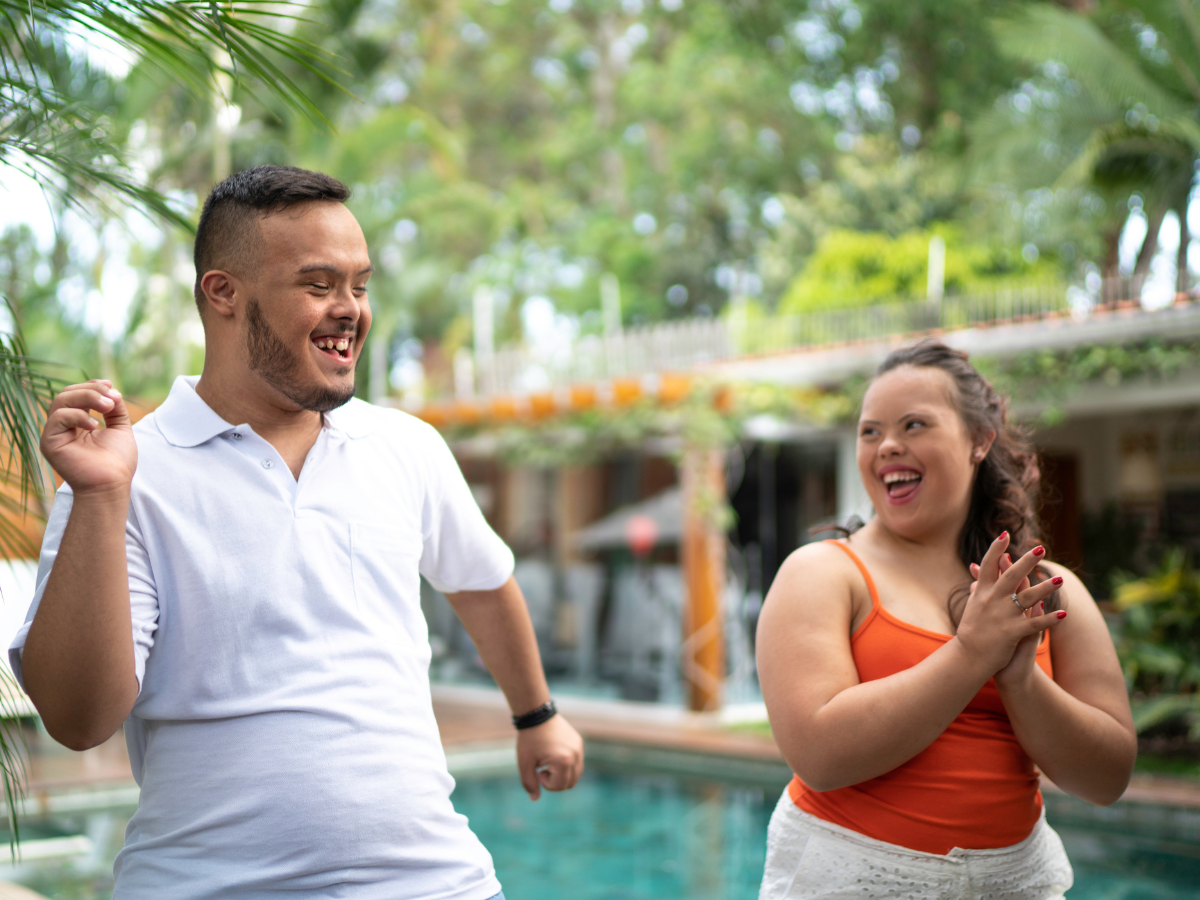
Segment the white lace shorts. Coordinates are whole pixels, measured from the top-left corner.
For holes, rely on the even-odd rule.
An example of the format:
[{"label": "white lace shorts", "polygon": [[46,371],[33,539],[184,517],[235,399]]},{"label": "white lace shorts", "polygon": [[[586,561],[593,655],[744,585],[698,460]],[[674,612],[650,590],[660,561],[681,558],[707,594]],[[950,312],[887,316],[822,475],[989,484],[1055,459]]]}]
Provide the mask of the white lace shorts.
[{"label": "white lace shorts", "polygon": [[1073,883],[1073,872],[1059,837],[1045,821],[1044,814],[1028,837],[1016,845],[999,849],[969,850],[956,848],[946,855],[930,854],[879,841],[805,813],[797,807],[785,789],[769,824],[766,865],[759,900],[881,900],[885,898],[919,898],[923,900],[1060,900]]}]

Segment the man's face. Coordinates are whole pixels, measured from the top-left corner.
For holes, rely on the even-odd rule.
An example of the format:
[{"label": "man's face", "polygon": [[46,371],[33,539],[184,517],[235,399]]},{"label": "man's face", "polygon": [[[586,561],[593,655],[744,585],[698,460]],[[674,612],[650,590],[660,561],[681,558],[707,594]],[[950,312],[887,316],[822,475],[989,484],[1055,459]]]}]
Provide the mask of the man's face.
[{"label": "man's face", "polygon": [[372,321],[366,286],[372,270],[365,239],[355,218],[342,203],[319,201],[298,205],[259,220],[263,243],[261,267],[247,279],[250,295],[245,308],[244,338],[248,364],[273,390],[300,409],[326,412],[347,402],[353,396],[355,367]]}]

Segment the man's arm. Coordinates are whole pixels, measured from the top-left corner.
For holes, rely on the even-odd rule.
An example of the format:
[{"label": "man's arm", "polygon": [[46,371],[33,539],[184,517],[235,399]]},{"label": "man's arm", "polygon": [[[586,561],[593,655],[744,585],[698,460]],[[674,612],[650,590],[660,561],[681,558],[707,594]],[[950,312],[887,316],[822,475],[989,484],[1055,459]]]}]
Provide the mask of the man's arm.
[{"label": "man's arm", "polygon": [[[133,642],[125,538],[131,481],[136,464],[136,448],[125,403],[108,382],[94,381],[66,388],[54,399],[41,440],[42,454],[73,488],[73,507],[43,595],[30,627],[21,657],[24,686],[52,737],[72,749],[83,750],[106,741],[129,715],[138,693]],[[89,415],[89,409],[103,414],[106,428]]]},{"label": "man's arm", "polygon": [[[511,578],[496,590],[452,592],[447,598],[475,645],[484,663],[504,694],[511,710],[518,715],[534,710],[550,699],[533,628],[524,599],[515,579]],[[581,737],[559,714],[540,725],[518,731],[517,752],[521,783],[534,801],[539,798],[541,786],[554,792],[569,789],[575,785],[583,771],[583,743]]]}]

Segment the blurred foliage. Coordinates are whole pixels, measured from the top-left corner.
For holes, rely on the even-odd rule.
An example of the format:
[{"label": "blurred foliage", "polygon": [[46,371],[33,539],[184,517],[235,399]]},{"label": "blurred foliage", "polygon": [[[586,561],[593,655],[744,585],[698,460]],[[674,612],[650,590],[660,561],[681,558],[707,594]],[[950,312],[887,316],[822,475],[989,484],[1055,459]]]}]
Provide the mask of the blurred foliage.
[{"label": "blurred foliage", "polygon": [[[974,213],[962,228],[973,242],[988,230],[986,210],[976,209],[962,160],[968,141],[966,123],[1011,87],[1019,67],[1000,54],[988,18],[1021,6],[1016,2],[722,2],[703,0],[665,6],[640,0],[536,0],[433,2],[425,0],[314,3],[309,16],[320,24],[302,32],[343,61],[362,104],[327,95],[337,134],[320,134],[292,117],[272,118],[242,98],[243,118],[233,141],[235,167],[262,162],[292,162],[322,167],[357,186],[352,206],[364,225],[378,269],[372,292],[393,364],[404,355],[423,357],[430,378],[446,388],[453,349],[470,339],[470,303],[476,286],[489,285],[497,302],[497,342],[526,338],[523,303],[544,296],[584,334],[599,331],[599,278],[609,272],[619,279],[626,324],[718,312],[731,295],[746,295],[771,308],[829,230],[881,231],[894,237]],[[1007,253],[1019,261],[1019,241]]]},{"label": "blurred foliage", "polygon": [[820,241],[801,274],[792,281],[780,302],[781,313],[802,313],[825,309],[873,305],[887,300],[924,299],[927,295],[930,240],[936,235],[945,242],[944,295],[985,293],[1038,280],[1057,281],[1061,277],[1058,265],[1035,259],[1029,262],[1011,248],[965,243],[960,229],[944,226],[931,230],[913,230],[893,237],[885,233],[839,230],[828,232]]},{"label": "blurred foliage", "polygon": [[[314,45],[287,33],[296,11],[271,0],[114,0],[99,4],[88,0],[0,0],[0,163],[31,176],[43,189],[72,204],[84,197],[101,201],[106,191],[187,228],[190,222],[159,192],[144,183],[131,166],[121,142],[121,129],[104,115],[106,84],[92,75],[71,43],[90,42],[129,53],[152,69],[158,82],[178,85],[198,97],[219,89],[220,77],[243,79],[243,90],[262,89],[311,121],[325,120],[319,108],[279,65],[284,59],[329,82],[329,61]],[[264,20],[284,26],[276,31]]]},{"label": "blurred foliage", "polygon": [[701,382],[691,386],[686,395],[675,403],[663,403],[649,396],[623,406],[599,406],[542,420],[520,420],[504,423],[488,422],[452,428],[447,437],[452,441],[477,440],[510,465],[546,468],[589,463],[629,449],[641,449],[656,441],[678,454],[688,447],[723,447],[736,441],[746,420],[758,416],[772,416],[782,421],[826,426],[841,423],[853,413],[856,402],[851,392],[788,388],[766,384],[740,385]]},{"label": "blurred foliage", "polygon": [[1001,193],[1025,189],[1038,192],[1044,216],[1054,206],[1071,208],[1095,222],[1103,244],[1101,265],[1106,274],[1116,274],[1118,239],[1130,209],[1141,210],[1148,220],[1149,234],[1138,255],[1134,272],[1145,275],[1157,244],[1158,229],[1167,211],[1180,212],[1184,226],[1200,139],[1200,25],[1194,5],[1176,0],[1110,0],[1096,3],[1088,15],[1049,3],[1022,4],[997,21],[994,34],[1004,52],[1030,67],[1029,77],[974,123],[973,156],[981,178],[1002,184]]},{"label": "blurred foliage", "polygon": [[1170,342],[1160,338],[1129,344],[1086,345],[1060,350],[1044,350],[1020,354],[1004,360],[983,358],[977,361],[979,369],[992,380],[997,390],[1018,404],[1030,403],[1042,406],[1040,417],[1043,424],[1052,425],[1062,421],[1064,403],[1076,389],[1085,384],[1100,382],[1112,388],[1134,378],[1166,379],[1193,368],[1200,362],[1200,342]]},{"label": "blurred foliage", "polygon": [[[1185,134],[1189,106],[1154,54],[1187,36],[1163,0],[1142,11],[1108,0],[1080,14],[1030,0],[671,0],[327,0],[270,6],[284,18],[270,19],[264,3],[51,3],[32,32],[9,2],[18,56],[35,61],[48,94],[107,150],[82,156],[164,199],[189,223],[213,180],[230,170],[267,162],[314,166],[347,181],[377,269],[371,287],[377,325],[361,384],[424,365],[426,392],[448,392],[454,351],[472,342],[471,298],[481,284],[494,291],[497,342],[535,340],[525,304],[546,299],[576,334],[598,333],[600,277],[617,276],[625,324],[719,313],[735,296],[768,311],[921,296],[930,234],[947,239],[947,293],[986,290],[1014,279],[1075,279],[1110,264],[1104,254],[1134,200],[1151,219],[1159,213],[1144,181],[1158,182],[1167,158],[1157,143],[1139,177],[1062,176],[1075,159],[1096,159],[1092,174],[1126,169],[1096,154],[1094,110],[1129,131],[1124,160],[1143,137]],[[118,380],[126,391],[156,398],[199,361],[198,321],[188,308],[188,234],[111,214],[112,187],[97,180],[72,198],[87,224],[79,225],[63,196],[52,201],[65,238],[20,276],[58,294],[63,358]],[[100,336],[95,306],[120,257],[138,270],[124,330]],[[105,67],[76,43],[58,39],[68,8],[83,17],[75,27],[113,34],[132,64],[127,73]],[[1174,102],[1142,109],[1122,95]],[[1042,138],[1061,149],[1050,161]],[[1098,46],[1113,59],[1097,67]]]},{"label": "blurred foliage", "polygon": [[1134,696],[1135,724],[1140,732],[1165,722],[1182,719],[1189,725],[1191,739],[1200,741],[1200,576],[1181,549],[1168,552],[1158,569],[1143,579],[1126,580],[1117,587],[1113,603],[1124,614],[1116,636],[1117,649],[1128,684]]},{"label": "blurred foliage", "polygon": [[1150,556],[1157,558],[1161,550],[1145,540],[1144,529],[1136,518],[1123,509],[1115,502],[1110,502],[1097,512],[1083,511],[1081,518],[1081,541],[1083,549],[1083,563],[1081,576],[1090,593],[1098,600],[1109,600],[1112,594],[1114,577],[1130,578],[1130,574],[1145,571],[1145,557]]}]

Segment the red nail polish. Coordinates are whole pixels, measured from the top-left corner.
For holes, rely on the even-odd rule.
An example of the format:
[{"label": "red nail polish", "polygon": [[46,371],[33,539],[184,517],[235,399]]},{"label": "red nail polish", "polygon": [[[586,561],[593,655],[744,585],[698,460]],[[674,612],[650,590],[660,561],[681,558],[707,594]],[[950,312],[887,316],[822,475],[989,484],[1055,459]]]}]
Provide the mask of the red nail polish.
[{"label": "red nail polish", "polygon": [[997,540],[1000,541],[1007,539],[1008,535],[1008,531],[1004,531],[998,536]]},{"label": "red nail polish", "polygon": [[1063,582],[1063,578],[1059,576],[1056,576],[1051,579],[1051,583],[1054,585],[1061,585]]},{"label": "red nail polish", "polygon": [[1032,551],[1033,555],[1037,557],[1041,557],[1045,555],[1045,548],[1042,546],[1036,546]]},{"label": "red nail polish", "polygon": [[1060,620],[1065,618],[1067,614],[1065,610],[1056,613],[1056,617]]}]

